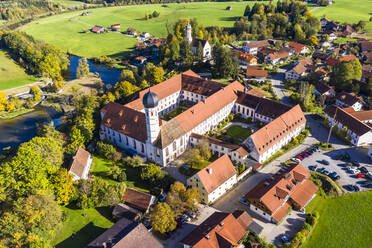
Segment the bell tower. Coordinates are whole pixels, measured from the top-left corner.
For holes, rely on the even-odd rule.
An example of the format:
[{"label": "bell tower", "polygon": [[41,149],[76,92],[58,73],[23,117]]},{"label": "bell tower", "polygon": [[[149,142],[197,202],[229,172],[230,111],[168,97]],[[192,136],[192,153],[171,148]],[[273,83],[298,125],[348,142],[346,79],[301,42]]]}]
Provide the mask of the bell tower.
[{"label": "bell tower", "polygon": [[152,143],[156,140],[160,131],[159,123],[158,110],[157,112],[158,100],[158,95],[150,90],[143,96],[143,102],[145,109],[146,122],[147,136],[147,142]]},{"label": "bell tower", "polygon": [[191,43],[193,39],[192,36],[192,28],[189,22],[188,25],[186,27],[186,38],[189,43]]}]

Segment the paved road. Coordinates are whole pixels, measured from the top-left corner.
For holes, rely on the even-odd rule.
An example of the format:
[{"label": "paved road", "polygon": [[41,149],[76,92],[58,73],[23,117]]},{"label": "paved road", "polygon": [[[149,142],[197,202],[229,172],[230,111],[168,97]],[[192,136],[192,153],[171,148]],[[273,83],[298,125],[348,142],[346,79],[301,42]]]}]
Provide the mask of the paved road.
[{"label": "paved road", "polygon": [[271,76],[267,77],[271,80],[271,83],[273,87],[274,93],[278,96],[281,101],[282,102],[288,105],[293,105],[293,104],[290,99],[290,97],[286,94],[283,81],[284,79],[284,75],[285,69],[279,68],[277,74],[273,76]]}]

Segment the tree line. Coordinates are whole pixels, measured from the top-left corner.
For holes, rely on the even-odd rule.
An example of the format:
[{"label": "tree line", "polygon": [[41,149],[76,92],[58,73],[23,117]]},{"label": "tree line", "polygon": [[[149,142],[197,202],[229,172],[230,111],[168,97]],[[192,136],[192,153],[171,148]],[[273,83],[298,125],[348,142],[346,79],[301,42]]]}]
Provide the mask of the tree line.
[{"label": "tree line", "polygon": [[48,44],[44,42],[36,40],[31,36],[24,33],[16,32],[9,32],[0,32],[0,46],[6,48],[15,61],[16,61],[30,73],[43,76],[52,79],[56,88],[60,88],[63,82],[62,72],[68,69],[69,61],[66,54],[60,49],[53,45]]}]

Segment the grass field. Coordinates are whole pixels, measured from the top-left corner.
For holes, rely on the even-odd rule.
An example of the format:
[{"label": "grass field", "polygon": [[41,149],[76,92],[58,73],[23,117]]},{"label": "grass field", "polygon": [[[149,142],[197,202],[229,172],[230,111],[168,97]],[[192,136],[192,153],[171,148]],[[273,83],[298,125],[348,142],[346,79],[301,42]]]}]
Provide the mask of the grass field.
[{"label": "grass field", "polygon": [[[107,27],[115,23],[120,23],[122,31],[131,26],[141,32],[145,31],[157,37],[165,37],[167,33],[166,23],[172,24],[182,17],[194,18],[198,18],[199,23],[209,26],[214,25],[231,27],[237,17],[242,16],[246,5],[249,4],[253,5],[253,2],[205,2],[173,4],[167,4],[168,7],[164,7],[160,4],[117,7],[90,9],[92,14],[88,16],[79,16],[84,11],[78,11],[49,17],[38,20],[24,26],[22,30],[34,36],[34,37],[56,45],[65,50],[70,49],[74,54],[89,57],[105,55],[117,56],[132,49],[137,42],[136,39],[117,33],[94,34],[92,33],[81,33],[82,31],[90,28],[94,25],[99,25]],[[151,13],[155,10],[160,12],[160,17],[148,20],[143,19],[146,13]],[[228,6],[233,6],[231,11],[224,10]]]},{"label": "grass field", "polygon": [[111,227],[113,223],[111,219],[111,213],[112,209],[110,208],[84,209],[86,210],[71,209],[63,206],[63,210],[66,216],[66,220],[63,222],[63,226],[59,229],[56,230],[56,236],[53,242],[56,248],[82,248],[92,241],[107,229]]},{"label": "grass field", "polygon": [[32,83],[38,81],[38,79],[25,73],[25,71],[10,58],[6,53],[6,52],[0,50],[0,90],[3,90],[12,88]]},{"label": "grass field", "polygon": [[227,129],[227,135],[233,137],[235,137],[239,139],[244,140],[249,136],[251,135],[251,133],[249,129],[241,127],[242,126],[232,126]]},{"label": "grass field", "polygon": [[307,242],[301,247],[304,248],[324,248],[353,247],[371,247],[372,241],[372,213],[371,209],[372,203],[372,191],[348,194],[341,197],[338,197],[325,199],[318,196],[306,207],[306,212],[318,211],[320,215],[319,221],[313,232]]},{"label": "grass field", "polygon": [[[336,0],[335,3],[326,7],[320,7],[316,9],[312,12],[315,16],[321,18],[325,16],[330,19],[342,22],[355,23],[359,22],[360,20],[365,21],[369,21],[369,18],[372,17],[372,0],[352,0],[354,1],[346,0]],[[367,24],[368,33],[372,35],[372,21]]]}]

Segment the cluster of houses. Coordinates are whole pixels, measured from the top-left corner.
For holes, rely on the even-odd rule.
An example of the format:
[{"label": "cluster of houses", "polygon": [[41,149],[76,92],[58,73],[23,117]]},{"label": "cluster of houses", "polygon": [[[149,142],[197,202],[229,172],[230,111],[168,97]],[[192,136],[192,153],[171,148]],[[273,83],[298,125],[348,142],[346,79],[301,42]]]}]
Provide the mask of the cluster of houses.
[{"label": "cluster of houses", "polygon": [[[121,25],[119,24],[112,24],[109,28],[105,28],[101,26],[96,25],[91,28],[91,32],[98,34],[106,32],[111,32],[109,31],[116,32],[120,32],[121,28]],[[139,34],[136,29],[132,28],[129,28],[125,31],[121,33],[135,37],[139,39],[146,39],[150,37],[151,36],[150,33],[146,32],[143,32]]]}]

